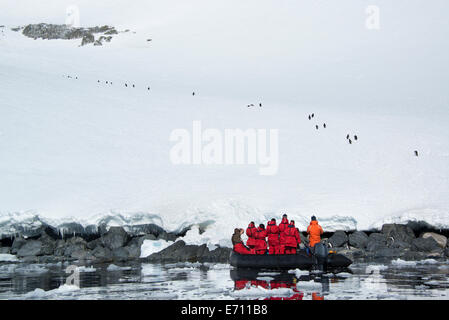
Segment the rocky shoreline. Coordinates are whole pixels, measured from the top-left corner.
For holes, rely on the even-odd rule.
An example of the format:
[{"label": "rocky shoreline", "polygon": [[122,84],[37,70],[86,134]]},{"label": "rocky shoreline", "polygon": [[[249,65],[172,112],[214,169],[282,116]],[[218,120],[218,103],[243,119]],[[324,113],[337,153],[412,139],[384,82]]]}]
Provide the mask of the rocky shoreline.
[{"label": "rocky shoreline", "polygon": [[[194,245],[186,244],[182,239],[189,228],[177,233],[170,233],[158,226],[151,224],[127,227],[110,227],[107,231],[104,225],[94,229],[78,229],[79,233],[74,232],[70,235],[62,235],[55,229],[47,225],[26,232],[8,237],[3,236],[1,240],[0,254],[8,254],[15,255],[18,261],[29,263],[50,263],[64,261],[78,261],[82,264],[135,261],[155,263],[192,262],[228,263],[231,248],[217,246],[214,250],[210,250],[206,245]],[[409,225],[397,224],[384,224],[381,230],[368,232],[358,231],[349,232],[339,231],[326,234],[328,238],[323,238],[322,242],[327,243],[328,247],[356,262],[369,261],[385,261],[399,258],[404,260],[445,259],[449,256],[449,251],[447,237],[435,232],[422,232],[418,234]],[[159,240],[174,241],[170,246],[145,258],[141,258],[141,248],[144,240]],[[302,246],[307,242],[306,234],[301,232]]]}]

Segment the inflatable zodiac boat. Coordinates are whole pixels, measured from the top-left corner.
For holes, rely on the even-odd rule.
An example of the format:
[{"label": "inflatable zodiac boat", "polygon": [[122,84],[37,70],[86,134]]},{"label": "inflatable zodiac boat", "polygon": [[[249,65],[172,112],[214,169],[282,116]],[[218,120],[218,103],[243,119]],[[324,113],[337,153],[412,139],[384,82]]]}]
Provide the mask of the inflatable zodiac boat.
[{"label": "inflatable zodiac boat", "polygon": [[261,255],[244,255],[231,251],[230,262],[231,266],[238,268],[261,269],[301,269],[306,270],[313,269],[324,270],[338,268],[345,268],[352,264],[351,260],[343,255],[331,252],[329,253],[326,247],[321,244],[316,244],[312,254],[308,254],[304,251],[300,251],[296,254]]}]

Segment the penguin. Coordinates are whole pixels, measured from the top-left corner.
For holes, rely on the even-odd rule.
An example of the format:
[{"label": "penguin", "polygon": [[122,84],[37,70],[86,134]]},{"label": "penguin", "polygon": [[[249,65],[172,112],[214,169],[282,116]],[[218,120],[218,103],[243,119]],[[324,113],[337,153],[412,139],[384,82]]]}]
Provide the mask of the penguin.
[{"label": "penguin", "polygon": [[147,87],[147,90],[150,91],[150,87]]},{"label": "penguin", "polygon": [[125,87],[128,87],[126,83],[125,82]]},{"label": "penguin", "polygon": [[308,119],[311,120],[311,116],[309,114]]},{"label": "penguin", "polygon": [[75,78],[76,79],[78,79],[77,75]]},{"label": "penguin", "polygon": [[259,103],[259,107],[262,107],[262,103]]},{"label": "penguin", "polygon": [[349,144],[352,144],[352,140],[350,138],[349,140]]},{"label": "penguin", "polygon": [[108,81],[106,81],[106,84],[108,84]]},{"label": "penguin", "polygon": [[319,127],[319,126],[317,125],[315,126],[318,131]]},{"label": "penguin", "polygon": [[192,96],[195,96],[195,92],[192,92]]},{"label": "penguin", "polygon": [[354,140],[356,140],[357,142],[358,138],[357,135],[354,135]]},{"label": "penguin", "polygon": [[346,139],[349,139],[349,134],[347,134]]},{"label": "penguin", "polygon": [[134,87],[132,88],[135,88],[135,84],[131,85]]},{"label": "penguin", "polygon": [[314,113],[312,113],[311,117],[314,118]]},{"label": "penguin", "polygon": [[326,128],[326,124],[324,122],[323,127]]},{"label": "penguin", "polygon": [[415,149],[414,153],[417,158],[418,156],[418,151],[416,150]]},{"label": "penguin", "polygon": [[98,83],[100,83],[100,80],[97,80]]}]

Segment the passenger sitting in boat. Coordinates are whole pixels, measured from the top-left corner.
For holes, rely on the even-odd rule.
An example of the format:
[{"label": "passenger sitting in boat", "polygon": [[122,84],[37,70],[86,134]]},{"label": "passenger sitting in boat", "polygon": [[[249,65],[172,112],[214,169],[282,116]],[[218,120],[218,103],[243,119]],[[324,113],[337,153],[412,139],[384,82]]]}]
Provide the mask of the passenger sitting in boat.
[{"label": "passenger sitting in boat", "polygon": [[265,226],[262,224],[260,224],[255,234],[256,236],[256,246],[255,248],[256,254],[265,254],[267,250],[267,241],[266,243],[267,231],[265,230]]},{"label": "passenger sitting in boat", "polygon": [[296,250],[298,245],[301,241],[300,238],[299,233],[295,226],[295,222],[291,219],[290,223],[287,228],[283,231],[285,239],[285,249],[284,253],[287,254],[296,254]]},{"label": "passenger sitting in boat", "polygon": [[267,224],[267,233],[269,250],[269,254],[279,254],[280,248],[279,243],[280,245],[279,238],[279,228],[276,224],[276,221],[273,217]]},{"label": "passenger sitting in boat", "polygon": [[321,240],[321,235],[323,234],[323,230],[321,226],[318,223],[315,216],[313,216],[312,215],[310,224],[307,229],[307,232],[309,236],[309,245],[312,249],[315,245],[315,244],[320,242]]},{"label": "passenger sitting in boat", "polygon": [[244,245],[242,240],[241,237],[241,236],[244,232],[244,230],[242,229],[236,228],[232,237],[233,250],[238,253],[241,254],[252,254],[256,253],[252,250]]},{"label": "passenger sitting in boat", "polygon": [[285,250],[285,236],[283,231],[288,227],[289,223],[287,216],[287,214],[284,214],[282,218],[282,220],[278,227],[279,229],[279,243],[280,241],[279,248],[279,254],[284,254]]},{"label": "passenger sitting in boat", "polygon": [[256,235],[257,229],[254,222],[250,222],[247,229],[246,230],[246,234],[248,237],[247,243],[246,244],[249,248],[254,249],[256,246]]}]

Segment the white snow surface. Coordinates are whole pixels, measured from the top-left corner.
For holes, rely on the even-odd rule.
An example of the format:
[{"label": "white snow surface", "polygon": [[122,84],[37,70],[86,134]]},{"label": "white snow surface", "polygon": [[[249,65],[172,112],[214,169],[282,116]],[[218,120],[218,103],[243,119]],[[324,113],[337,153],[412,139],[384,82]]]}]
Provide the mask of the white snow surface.
[{"label": "white snow surface", "polygon": [[[307,227],[311,215],[316,215],[324,230],[377,228],[386,222],[426,221],[440,228],[449,228],[449,90],[449,63],[447,35],[449,2],[436,0],[424,8],[418,2],[378,0],[379,6],[385,13],[380,31],[370,31],[364,28],[366,4],[353,0],[344,3],[301,1],[282,4],[266,0],[212,2],[204,0],[195,0],[193,5],[180,0],[170,2],[135,0],[131,7],[127,1],[79,0],[81,24],[85,27],[108,24],[130,32],[117,35],[102,47],[79,46],[81,40],[32,40],[10,29],[30,23],[65,23],[65,8],[74,1],[3,0],[0,17],[0,75],[0,234],[15,233],[17,225],[32,227],[43,221],[55,226],[74,221],[87,225],[105,221],[111,226],[156,223],[168,231],[176,231],[190,225],[199,225],[186,235],[187,243],[229,246],[234,227],[245,227],[251,221],[263,223],[286,212],[302,231]],[[193,120],[200,120],[204,128],[279,129],[279,172],[273,176],[260,176],[255,165],[173,165],[169,159],[171,131],[180,128],[191,130]],[[360,136],[351,146],[345,138],[347,133]],[[264,103],[262,108],[247,108],[248,103]],[[124,87],[124,82],[137,85],[134,89]],[[316,117],[310,122],[306,117],[313,112]],[[199,235],[199,226],[206,231]]]},{"label": "white snow surface", "polygon": [[154,253],[158,252],[173,244],[173,241],[159,240],[144,240],[141,247],[141,258],[147,257]]},{"label": "white snow surface", "polygon": [[0,262],[14,262],[19,261],[17,257],[15,255],[9,254],[0,254]]},{"label": "white snow surface", "polygon": [[116,264],[111,264],[107,267],[107,271],[124,271],[131,270],[131,267],[125,266],[125,267],[114,265]]}]

